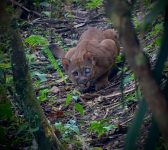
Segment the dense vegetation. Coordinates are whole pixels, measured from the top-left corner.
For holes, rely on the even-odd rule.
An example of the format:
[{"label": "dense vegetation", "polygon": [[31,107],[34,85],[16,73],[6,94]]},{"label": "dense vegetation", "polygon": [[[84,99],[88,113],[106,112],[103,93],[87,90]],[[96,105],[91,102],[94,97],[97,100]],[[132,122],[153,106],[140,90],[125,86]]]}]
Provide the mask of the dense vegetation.
[{"label": "dense vegetation", "polygon": [[[119,148],[127,150],[134,149],[168,149],[168,132],[167,128],[168,122],[168,107],[167,103],[168,95],[167,63],[168,47],[168,2],[161,0],[126,1],[112,0],[35,0],[25,1],[1,0],[0,3],[0,149],[82,149],[86,150],[117,149]],[[80,93],[69,80],[62,67],[60,59],[56,58],[55,54],[59,47],[66,51],[75,45],[82,32],[86,30],[88,26],[93,26],[104,29],[111,28],[115,28],[119,34],[121,46],[121,53],[116,61],[115,74],[111,80],[110,85],[104,89],[87,93]]]}]

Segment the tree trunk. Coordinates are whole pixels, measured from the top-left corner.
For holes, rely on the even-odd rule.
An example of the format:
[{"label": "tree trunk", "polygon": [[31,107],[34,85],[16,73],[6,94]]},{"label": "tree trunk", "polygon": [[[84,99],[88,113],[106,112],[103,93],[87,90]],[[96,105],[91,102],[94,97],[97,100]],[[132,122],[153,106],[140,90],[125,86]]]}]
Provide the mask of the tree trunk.
[{"label": "tree trunk", "polygon": [[34,134],[40,150],[59,150],[63,149],[61,144],[57,138],[52,128],[49,124],[37,100],[35,96],[32,84],[31,78],[26,60],[26,55],[25,57],[23,45],[17,29],[12,28],[14,25],[11,27],[11,20],[10,15],[7,8],[9,8],[6,2],[6,0],[1,0],[0,3],[0,23],[1,33],[2,35],[2,30],[10,36],[10,40],[12,49],[12,54],[11,61],[12,65],[13,77],[14,82],[18,100],[20,105],[23,110],[25,119],[29,122],[30,127],[34,130],[33,134]]},{"label": "tree trunk", "polygon": [[106,7],[107,12],[114,21],[113,20],[114,25],[118,28],[121,38],[121,41],[125,50],[126,55],[128,60],[128,62],[135,74],[139,82],[141,89],[146,101],[150,108],[155,118],[159,128],[163,136],[168,139],[168,129],[167,131],[168,123],[168,117],[167,119],[168,111],[168,105],[166,101],[165,95],[161,92],[161,90],[159,86],[154,78],[144,54],[143,53],[142,48],[140,44],[135,31],[133,27],[133,25],[131,21],[131,14],[129,6],[124,1],[114,0],[108,0]]}]

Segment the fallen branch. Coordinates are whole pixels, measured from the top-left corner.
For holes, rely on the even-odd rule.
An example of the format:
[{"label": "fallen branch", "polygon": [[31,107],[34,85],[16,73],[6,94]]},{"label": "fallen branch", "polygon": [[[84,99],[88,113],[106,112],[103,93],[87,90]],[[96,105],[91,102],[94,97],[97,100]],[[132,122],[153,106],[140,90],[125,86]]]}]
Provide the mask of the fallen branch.
[{"label": "fallen branch", "polygon": [[[122,95],[122,92],[117,92],[117,93],[106,95],[108,96],[101,96],[101,98],[110,99],[114,97],[117,97]],[[123,94],[125,94],[135,91],[135,87],[132,87],[134,88],[124,91],[123,90]]]},{"label": "fallen branch", "polygon": [[29,9],[24,6],[22,6],[24,5],[14,0],[10,0],[12,3],[13,4],[28,12],[29,13],[33,14],[39,17],[44,17],[44,16],[37,12]]},{"label": "fallen branch", "polygon": [[59,24],[64,23],[62,24],[66,24],[69,22],[66,20],[60,20],[51,18],[47,18],[43,19],[39,18],[34,20],[30,23],[35,24],[39,24],[45,22],[43,23],[54,24]]}]

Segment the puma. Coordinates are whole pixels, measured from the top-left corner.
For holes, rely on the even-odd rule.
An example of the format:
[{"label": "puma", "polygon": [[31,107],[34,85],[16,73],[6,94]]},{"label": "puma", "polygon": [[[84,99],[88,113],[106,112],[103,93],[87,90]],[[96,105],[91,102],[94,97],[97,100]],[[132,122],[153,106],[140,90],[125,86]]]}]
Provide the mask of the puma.
[{"label": "puma", "polygon": [[117,33],[112,29],[108,29],[104,31],[101,30],[96,28],[91,27],[82,34],[76,47],[69,49],[67,53],[65,55],[62,61],[62,63],[66,73],[68,74],[71,81],[76,84],[79,90],[82,91],[86,91],[88,90],[90,86],[95,85],[95,89],[98,90],[102,88],[108,84],[108,75],[110,71],[115,63],[115,59],[116,57],[119,53],[119,45]]}]

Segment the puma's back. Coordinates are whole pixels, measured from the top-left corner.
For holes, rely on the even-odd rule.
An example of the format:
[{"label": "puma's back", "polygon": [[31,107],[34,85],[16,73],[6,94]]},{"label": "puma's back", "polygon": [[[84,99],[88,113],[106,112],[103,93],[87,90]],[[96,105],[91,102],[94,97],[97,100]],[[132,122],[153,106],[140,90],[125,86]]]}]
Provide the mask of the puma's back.
[{"label": "puma's back", "polygon": [[108,83],[108,74],[115,62],[115,59],[119,52],[119,48],[117,36],[116,32],[114,30],[110,29],[103,31],[99,29],[95,28],[90,28],[87,30],[82,34],[76,47],[70,49],[66,54],[64,59],[63,60],[63,65],[65,70],[69,76],[72,82],[73,82],[78,86],[81,91],[84,91],[88,89],[91,85],[95,85],[95,89],[100,89]]}]

